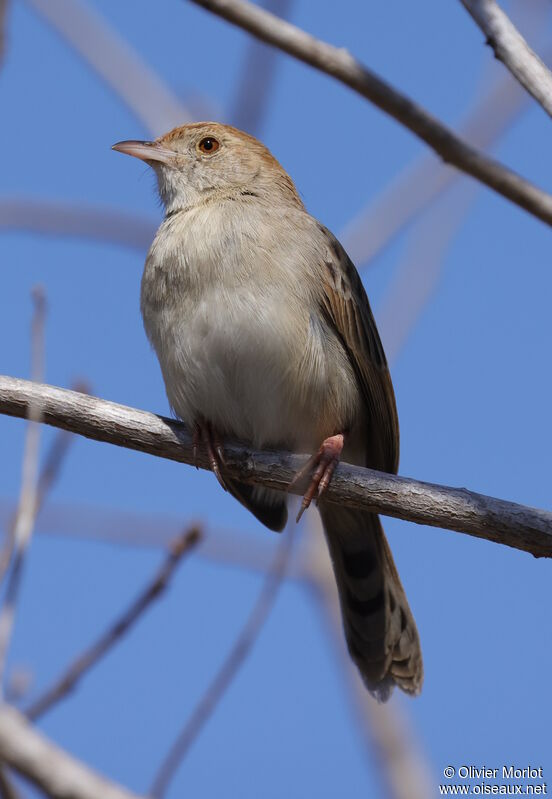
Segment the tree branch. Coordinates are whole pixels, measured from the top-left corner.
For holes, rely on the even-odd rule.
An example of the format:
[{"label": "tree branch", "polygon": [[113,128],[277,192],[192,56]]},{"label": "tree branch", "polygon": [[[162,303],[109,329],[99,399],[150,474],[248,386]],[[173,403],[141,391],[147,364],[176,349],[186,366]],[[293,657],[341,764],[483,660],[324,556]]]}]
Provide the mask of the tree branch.
[{"label": "tree branch", "polygon": [[[42,419],[40,400],[29,404],[28,415],[29,423],[27,427],[24,449],[20,497],[17,511],[2,553],[0,553],[1,568],[7,570],[13,555],[13,564],[8,579],[3,604],[0,610],[0,696],[3,697],[6,660],[13,629],[24,563],[31,540],[38,507],[38,467],[40,452],[41,423]],[[34,380],[44,379],[45,361],[45,339],[44,332],[46,313],[46,300],[43,288],[37,285],[32,292],[34,310],[31,328],[31,374]],[[3,570],[0,574],[0,580],[3,576]]]},{"label": "tree branch", "polygon": [[532,95],[548,114],[552,117],[552,74],[542,61],[530,47],[510,20],[494,0],[460,0],[486,37],[486,42],[493,50],[496,58],[500,60],[522,86]]},{"label": "tree branch", "polygon": [[170,783],[174,777],[179,766],[204,725],[222,699],[259,636],[274,605],[287,569],[293,538],[292,529],[287,531],[278,548],[270,569],[265,578],[262,588],[246,622],[227,656],[195,708],[191,716],[171,746],[169,751],[159,768],[150,789],[151,796],[155,799],[163,799]]},{"label": "tree branch", "polygon": [[166,589],[176,568],[181,561],[199,541],[201,536],[199,529],[194,527],[183,534],[174,542],[167,557],[159,569],[154,578],[131,604],[99,638],[75,659],[59,678],[36,699],[31,704],[25,712],[26,716],[31,720],[36,720],[74,689],[83,676],[122,638],[147,609]]},{"label": "tree branch", "polygon": [[344,48],[337,48],[310,35],[295,26],[244,0],[190,0],[194,3],[220,16],[255,36],[340,81],[356,91],[410,130],[432,148],[443,160],[475,178],[546,223],[552,226],[552,196],[463,141],[441,122],[356,60]]},{"label": "tree branch", "polygon": [[[417,523],[446,528],[510,546],[540,556],[552,557],[552,512],[533,508],[475,493],[465,489],[442,486],[340,463],[327,492],[327,500],[400,518]],[[40,402],[43,422],[94,439],[195,466],[191,434],[183,424],[154,414],[75,392],[12,377],[0,376],[0,413],[25,419],[34,403]],[[293,477],[306,460],[305,456],[273,451],[255,451],[243,444],[227,441],[224,446],[228,474],[234,479],[286,492]],[[209,469],[208,459],[202,450],[198,455],[197,466]]]},{"label": "tree branch", "polygon": [[[346,687],[352,713],[367,748],[370,759],[380,775],[383,789],[382,795],[389,799],[425,799],[434,795],[435,778],[422,753],[420,743],[410,727],[406,707],[394,701],[383,703],[376,702],[366,689],[357,669],[352,662],[344,641],[342,620],[334,574],[328,558],[310,557],[306,565],[306,580],[311,589],[311,597],[322,618],[332,651],[346,680]],[[321,523],[318,529],[309,532],[316,534],[315,541],[320,541],[322,530]]]},{"label": "tree branch", "polygon": [[[68,537],[76,542],[81,539],[138,548],[142,547],[165,550],[169,547],[183,526],[182,519],[165,514],[141,513],[76,503],[62,503],[49,501],[46,507],[41,510],[38,516],[35,529],[39,535]],[[262,574],[268,572],[272,548],[265,538],[246,534],[234,528],[223,528],[217,525],[205,528],[205,534],[196,554],[201,559]],[[15,511],[14,502],[0,497],[0,539]],[[294,580],[300,580],[301,576],[293,562],[287,576]]]},{"label": "tree branch", "polygon": [[122,212],[114,208],[62,202],[22,197],[0,198],[0,230],[22,230],[47,235],[83,238],[119,245],[143,252],[147,250],[155,234],[156,228],[155,220],[144,216]]},{"label": "tree branch", "polygon": [[0,799],[20,799],[20,796],[5,770],[0,770]]},{"label": "tree branch", "polygon": [[[370,262],[391,244],[397,235],[436,202],[443,194],[464,177],[462,173],[447,167],[425,152],[421,157],[406,167],[398,177],[350,221],[346,225],[338,237],[357,267]],[[460,135],[467,138],[477,147],[487,149],[495,144],[528,107],[530,99],[517,83],[513,82],[503,73],[493,86],[482,94],[460,126]],[[479,188],[478,184],[472,184],[473,188]],[[552,47],[548,55],[552,58]]]},{"label": "tree branch", "polygon": [[5,763],[54,799],[114,799],[139,799],[136,795],[103,777],[70,755],[33,728],[29,723],[17,710],[6,704],[0,704],[0,762]]},{"label": "tree branch", "polygon": [[389,364],[394,362],[434,294],[444,268],[447,249],[463,224],[476,193],[476,184],[464,182],[457,186],[455,194],[443,197],[440,203],[432,207],[411,233],[389,285],[375,312],[378,327]]},{"label": "tree branch", "polygon": [[45,18],[80,56],[105,82],[151,134],[158,135],[191,119],[189,111],[161,78],[142,59],[139,53],[132,48],[129,41],[110,28],[106,20],[101,17],[97,11],[81,0],[26,0],[31,7]]},{"label": "tree branch", "polygon": [[[277,60],[280,53],[251,38],[247,47],[236,94],[231,107],[230,117],[233,125],[251,134],[258,135],[267,113],[273,89]],[[289,14],[293,0],[265,0],[265,6],[280,18],[286,18]]]}]

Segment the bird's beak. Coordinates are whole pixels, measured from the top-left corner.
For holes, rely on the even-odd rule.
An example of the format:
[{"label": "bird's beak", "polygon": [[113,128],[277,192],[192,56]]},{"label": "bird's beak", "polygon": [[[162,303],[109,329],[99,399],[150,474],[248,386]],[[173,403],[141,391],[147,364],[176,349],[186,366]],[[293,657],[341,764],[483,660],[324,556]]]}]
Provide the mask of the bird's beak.
[{"label": "bird's beak", "polygon": [[172,150],[165,148],[157,142],[131,140],[127,140],[116,143],[112,147],[113,150],[132,156],[147,162],[152,161],[156,161],[167,164],[175,160],[176,153]]}]

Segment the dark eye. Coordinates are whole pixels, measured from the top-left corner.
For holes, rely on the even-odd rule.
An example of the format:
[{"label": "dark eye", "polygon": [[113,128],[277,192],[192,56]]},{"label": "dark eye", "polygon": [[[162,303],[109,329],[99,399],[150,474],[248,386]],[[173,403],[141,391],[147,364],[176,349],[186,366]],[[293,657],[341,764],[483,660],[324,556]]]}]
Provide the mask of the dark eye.
[{"label": "dark eye", "polygon": [[212,154],[218,150],[220,146],[218,140],[213,137],[205,137],[200,141],[198,146],[201,152],[208,154]]}]

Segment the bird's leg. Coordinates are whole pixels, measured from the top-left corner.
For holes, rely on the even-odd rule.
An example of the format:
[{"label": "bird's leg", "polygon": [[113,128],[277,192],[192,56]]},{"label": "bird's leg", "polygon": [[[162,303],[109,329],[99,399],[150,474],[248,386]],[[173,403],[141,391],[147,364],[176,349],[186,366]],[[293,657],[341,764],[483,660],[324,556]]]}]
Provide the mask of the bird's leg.
[{"label": "bird's leg", "polygon": [[205,445],[210,466],[222,488],[227,491],[227,486],[223,477],[222,472],[226,464],[224,454],[222,442],[219,435],[210,422],[201,419],[195,422],[192,443],[194,461],[197,468],[197,455],[201,440]]},{"label": "bird's leg", "polygon": [[311,457],[303,468],[297,473],[289,487],[294,487],[303,482],[307,475],[311,474],[310,483],[303,497],[301,505],[296,521],[298,522],[315,497],[317,502],[325,491],[330,483],[334,471],[338,464],[344,444],[344,434],[337,434],[324,440],[318,452]]}]

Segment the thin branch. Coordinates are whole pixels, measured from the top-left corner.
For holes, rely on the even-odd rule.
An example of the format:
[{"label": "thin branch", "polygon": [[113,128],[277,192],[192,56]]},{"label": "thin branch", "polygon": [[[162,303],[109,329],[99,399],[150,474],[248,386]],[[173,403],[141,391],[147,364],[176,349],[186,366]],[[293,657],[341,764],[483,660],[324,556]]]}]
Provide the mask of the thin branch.
[{"label": "thin branch", "polygon": [[18,665],[11,670],[5,692],[5,702],[16,705],[27,696],[34,679],[34,672],[29,668],[23,665]]},{"label": "thin branch", "polygon": [[[57,478],[71,440],[71,434],[64,430],[60,430],[54,439],[43,468],[38,476],[34,509],[33,532],[36,524],[36,516],[44,504],[44,500],[50,488]],[[15,542],[15,534],[19,512],[16,508],[7,525],[7,534],[5,543],[0,554],[0,583],[4,576],[10,563]]]},{"label": "thin branch", "polygon": [[[267,112],[274,81],[278,56],[278,51],[250,38],[246,52],[240,80],[236,97],[232,104],[232,110],[230,116],[235,126],[257,136]],[[271,12],[282,18],[288,17],[293,0],[266,0],[265,7]]]},{"label": "thin branch", "polygon": [[[72,437],[68,431],[59,430],[53,440],[37,479],[33,511],[32,528],[34,532],[36,524],[36,517],[44,505],[48,493],[58,478],[62,464],[66,456]],[[16,510],[7,526],[7,536],[5,545],[0,553],[0,584],[10,563],[16,538],[19,515],[19,510]],[[90,393],[89,386],[83,381],[79,381],[72,386],[77,392]]]},{"label": "thin branch", "polygon": [[122,212],[116,209],[45,200],[41,201],[34,198],[14,197],[0,199],[0,230],[19,230],[48,235],[91,239],[122,246],[144,252],[149,246],[155,234],[156,226],[155,221],[148,217]]},{"label": "thin branch", "polygon": [[20,799],[20,795],[11,781],[5,769],[0,769],[0,799]]},{"label": "thin branch", "polygon": [[196,4],[248,31],[253,35],[340,81],[356,91],[410,130],[427,144],[446,162],[477,179],[549,225],[552,225],[552,196],[465,142],[438,120],[352,57],[345,49],[335,47],[311,36],[295,26],[244,0],[190,0]]},{"label": "thin branch", "polygon": [[496,56],[511,73],[514,77],[537,101],[541,105],[548,115],[552,117],[552,74],[543,62],[531,48],[495,0],[460,0],[485,35],[487,44],[492,48]]},{"label": "thin branch", "polygon": [[224,662],[193,712],[189,720],[172,745],[151,786],[150,793],[154,799],[161,799],[165,796],[168,786],[192,744],[226,692],[257,639],[273,607],[286,571],[292,544],[292,528],[289,528],[279,546],[271,568],[265,579],[262,589],[248,619]]},{"label": "thin branch", "polygon": [[[63,462],[67,455],[70,444],[73,439],[72,434],[64,430],[59,430],[51,444],[38,478],[37,484],[36,513],[43,507],[46,497],[59,476]],[[83,388],[74,387],[78,391],[83,391]],[[87,389],[84,393],[90,393]]]},{"label": "thin branch", "polygon": [[[51,502],[39,512],[35,526],[35,532],[40,535],[65,537],[75,540],[85,539],[133,548],[140,547],[167,550],[182,527],[182,520],[165,514],[140,514],[124,510],[83,504]],[[246,570],[259,574],[266,574],[270,566],[271,547],[264,539],[230,528],[217,527],[206,528],[204,537],[198,548],[196,556],[218,564]],[[15,512],[14,503],[0,497],[0,530],[7,527]],[[287,577],[293,580],[301,580],[301,575],[292,562]]]},{"label": "thin branch", "polygon": [[0,799],[20,799],[20,795],[11,781],[5,769],[0,769]]},{"label": "thin branch", "polygon": [[475,185],[463,183],[457,187],[456,194],[448,196],[442,202],[431,209],[412,232],[398,269],[382,301],[376,310],[379,331],[390,363],[394,361],[403,347],[434,293],[439,282],[447,248],[464,221],[475,195]]},{"label": "thin branch", "polygon": [[[536,509],[458,488],[447,487],[340,463],[327,490],[327,501],[393,516],[414,522],[462,532],[529,552],[537,556],[552,556],[552,512]],[[0,413],[26,419],[31,405],[41,402],[43,422],[94,439],[195,466],[192,437],[184,424],[150,413],[75,392],[12,377],[0,376]],[[306,456],[274,451],[256,451],[245,445],[229,441],[224,444],[228,475],[233,479],[286,492],[293,478],[306,460]],[[202,451],[197,457],[197,466],[209,469],[208,457]],[[301,493],[296,486],[294,492]]]},{"label": "thin branch", "polygon": [[[13,550],[15,553],[13,566],[9,577],[3,606],[0,612],[0,697],[3,693],[3,688],[7,654],[11,637],[25,556],[31,539],[37,509],[38,489],[38,467],[42,412],[40,399],[36,398],[30,402],[28,409],[29,423],[27,427],[24,450],[20,498],[17,513],[1,558],[3,568],[7,569]],[[37,286],[32,293],[34,308],[31,335],[31,374],[34,380],[44,380],[44,330],[46,311],[46,299],[42,288]]]},{"label": "thin branch", "polygon": [[159,76],[155,73],[117,32],[111,29],[99,13],[80,0],[26,0],[28,4],[44,17],[106,83],[127,106],[152,135],[158,135],[191,119],[187,109]]},{"label": "thin branch", "polygon": [[[340,240],[352,259],[359,267],[370,262],[388,246],[402,230],[418,217],[455,183],[464,180],[463,174],[424,154],[421,158],[409,166],[386,189],[355,216],[340,233]],[[503,76],[493,87],[482,95],[460,128],[461,134],[483,150],[494,144],[529,105],[529,99],[519,86]]]},{"label": "thin branch", "polygon": [[40,717],[76,688],[77,684],[97,663],[107,652],[115,646],[141,617],[148,608],[167,588],[176,568],[182,560],[201,539],[199,528],[192,528],[174,541],[168,556],[151,582],[132,603],[99,638],[73,661],[60,677],[35,700],[31,704],[25,712],[26,716],[33,721]]},{"label": "thin branch", "polygon": [[[74,540],[87,539],[115,545],[152,548],[156,550],[167,550],[183,525],[182,519],[163,514],[139,514],[128,511],[74,503],[51,502],[39,512],[35,526],[35,533],[42,535],[64,536]],[[271,548],[266,539],[229,528],[217,527],[206,528],[204,538],[198,548],[196,556],[223,565],[245,569],[257,573],[265,574],[269,568]],[[0,498],[0,529],[7,526],[14,513],[13,503]],[[298,579],[298,575],[292,568],[291,576]]]},{"label": "thin branch", "polygon": [[436,781],[420,749],[419,743],[409,726],[407,718],[397,701],[378,703],[367,691],[348,653],[344,642],[341,615],[333,573],[326,557],[319,573],[310,570],[313,589],[312,595],[321,614],[332,650],[337,656],[340,667],[347,676],[347,692],[355,719],[367,744],[368,751],[385,787],[384,795],[395,799],[425,799],[433,795]]},{"label": "thin branch", "polygon": [[4,704],[0,706],[0,762],[5,763],[53,799],[113,799],[139,799],[136,795],[108,780],[66,752],[33,728],[23,715],[9,705]]}]

